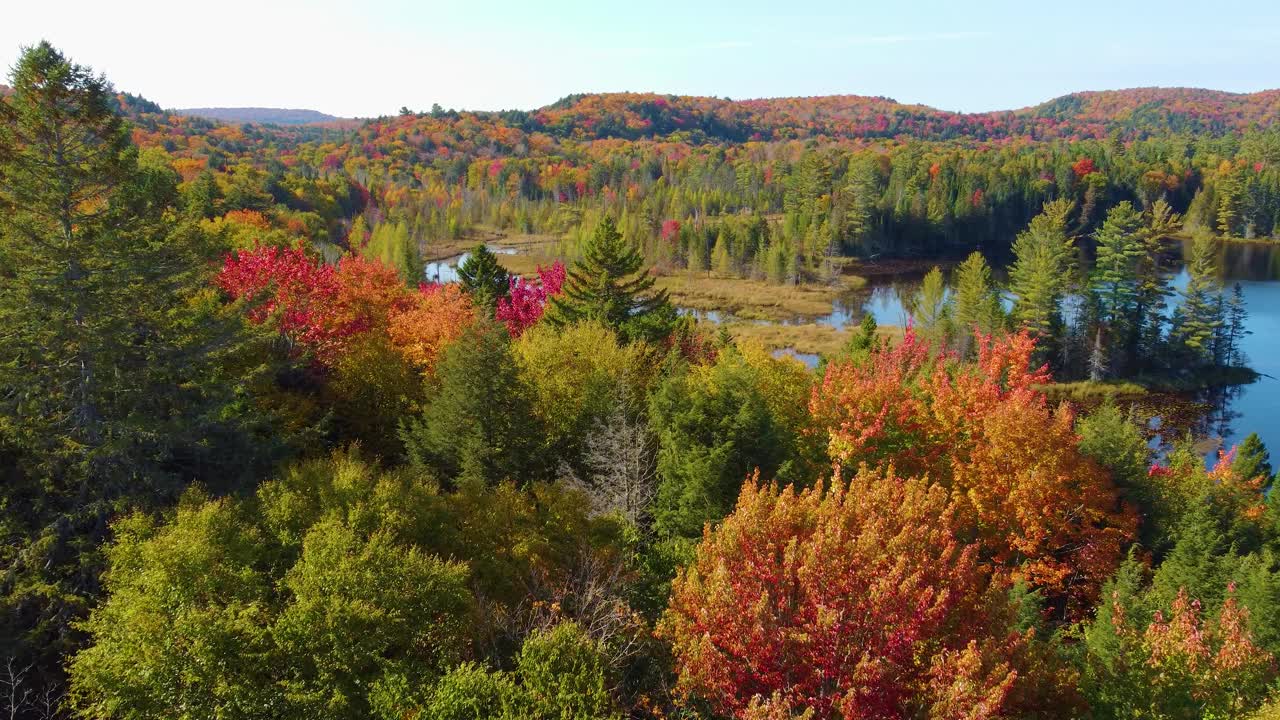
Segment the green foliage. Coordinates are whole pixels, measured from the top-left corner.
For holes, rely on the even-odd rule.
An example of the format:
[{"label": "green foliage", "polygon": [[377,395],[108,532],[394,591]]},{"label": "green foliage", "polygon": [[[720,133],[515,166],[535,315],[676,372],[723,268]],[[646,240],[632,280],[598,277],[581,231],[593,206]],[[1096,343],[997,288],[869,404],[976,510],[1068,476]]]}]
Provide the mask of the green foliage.
[{"label": "green foliage", "polygon": [[[364,247],[352,248],[365,257],[379,260],[384,264],[395,269],[406,283],[415,286],[423,280],[425,266],[418,243],[412,239],[408,225],[402,221],[380,223],[375,227]],[[363,234],[363,222],[358,227],[353,224],[353,236]]]},{"label": "green foliage", "polygon": [[1212,235],[1200,233],[1193,238],[1191,254],[1187,267],[1189,278],[1187,285],[1182,292],[1182,303],[1174,315],[1171,335],[1182,356],[1192,363],[1206,365],[1215,361],[1218,351],[1214,342],[1224,321],[1221,306],[1216,298],[1222,287],[1218,277],[1217,254],[1217,241]]},{"label": "green foliage", "polygon": [[1250,433],[1237,448],[1232,467],[1232,471],[1241,478],[1263,478],[1265,484],[1270,484],[1275,474],[1270,461],[1269,451],[1256,433]]},{"label": "green foliage", "polygon": [[401,428],[401,436],[412,464],[436,470],[443,478],[471,479],[490,484],[505,480],[528,481],[536,468],[538,435],[536,421],[530,410],[530,392],[512,352],[509,334],[503,326],[491,321],[482,321],[475,324],[443,351],[436,370],[435,385],[430,391],[425,410],[421,416],[408,419]]},{"label": "green foliage", "polygon": [[547,630],[534,631],[525,641],[517,657],[515,669],[511,672],[489,671],[472,663],[459,666],[442,679],[424,710],[424,716],[441,720],[605,720],[622,717],[614,710],[607,683],[607,671],[600,647],[576,623],[566,622]]},{"label": "green foliage", "polygon": [[631,410],[643,405],[654,371],[648,347],[642,343],[622,344],[615,333],[598,322],[589,321],[560,329],[541,323],[522,334],[512,347],[529,390],[530,408],[545,433],[543,450],[558,469],[562,462],[578,472],[584,471],[583,456],[590,436],[620,409]]},{"label": "green foliage", "polygon": [[1041,353],[1050,353],[1061,339],[1062,323],[1060,306],[1069,286],[1073,242],[1066,232],[1067,217],[1073,209],[1073,203],[1067,199],[1045,203],[1043,212],[1032,220],[1027,230],[1019,234],[1013,246],[1015,261],[1010,270],[1010,290],[1016,297],[1013,312],[1014,321],[1031,331],[1041,344]]},{"label": "green foliage", "polygon": [[563,623],[549,630],[536,632],[526,639],[517,660],[517,670],[529,709],[528,717],[550,720],[601,720],[617,715],[610,711],[611,702],[606,677],[606,668],[601,648],[575,623]]},{"label": "green foliage", "polygon": [[941,269],[935,265],[924,277],[920,289],[907,303],[914,325],[922,339],[926,340],[934,347],[943,351],[948,345],[953,332],[951,307],[948,301],[947,290]]},{"label": "green foliage", "polygon": [[499,264],[495,255],[483,243],[478,245],[469,252],[466,259],[459,265],[457,271],[460,283],[473,298],[477,305],[493,310],[499,298],[507,297],[510,291],[510,274]]},{"label": "green foliage", "polygon": [[[520,691],[511,674],[491,671],[475,663],[465,663],[454,668],[438,683],[430,700],[423,709],[422,716],[438,720],[516,720],[524,710]],[[383,713],[390,720],[408,715],[414,711],[410,708],[400,710],[396,713]]]},{"label": "green foliage", "polygon": [[[437,518],[430,488],[406,475],[379,475],[353,457],[339,455],[330,461],[313,461],[264,486],[253,500],[209,500],[196,491],[187,494],[173,519],[161,525],[140,514],[122,521],[107,554],[111,569],[105,578],[108,597],[84,625],[92,644],[75,656],[70,667],[75,708],[86,717],[167,718],[179,713],[193,717],[369,717],[369,688],[404,677],[416,684],[431,683],[466,652],[474,625],[466,565],[443,560],[403,540],[406,536],[431,534],[414,529]],[[424,503],[406,504],[415,494]]]},{"label": "green foliage", "polygon": [[[83,716],[108,718],[211,717],[401,717],[404,711],[433,703],[456,714],[511,706],[515,717],[529,717],[524,708],[538,708],[539,717],[594,717],[612,702],[600,644],[572,625],[529,637],[517,660],[522,688],[517,697],[501,682],[488,691],[480,668],[457,665],[483,647],[501,651],[523,620],[517,609],[537,595],[535,579],[554,589],[608,557],[595,550],[620,543],[615,524],[589,518],[585,497],[553,486],[539,485],[526,492],[507,485],[489,489],[471,484],[444,496],[422,474],[409,470],[383,472],[348,453],[295,465],[247,499],[212,499],[192,490],[167,522],[136,513],[116,524],[117,540],[108,547],[107,598],[84,626],[91,642],[71,662],[74,705]],[[565,613],[585,607],[566,603]]]},{"label": "green foliage", "polygon": [[1098,313],[1099,332],[1107,337],[1106,346],[1098,350],[1111,360],[1105,364],[1112,373],[1123,372],[1128,361],[1137,359],[1125,356],[1126,352],[1138,346],[1134,334],[1140,331],[1141,319],[1134,317],[1138,309],[1139,285],[1138,264],[1147,252],[1140,240],[1141,215],[1129,202],[1123,202],[1109,209],[1104,223],[1096,234],[1096,258],[1093,270],[1089,278],[1088,289]]},{"label": "green foliage", "polygon": [[1148,471],[1151,461],[1151,452],[1139,426],[1113,402],[1107,402],[1077,421],[1077,431],[1081,438],[1079,447],[1082,453],[1096,461],[1108,470],[1122,495],[1139,513],[1142,544],[1149,548],[1159,545],[1158,529],[1162,526],[1158,504],[1159,494]]},{"label": "green foliage", "polygon": [[791,427],[773,412],[758,370],[734,350],[725,350],[713,366],[692,368],[672,375],[655,390],[650,403],[651,422],[659,438],[658,468],[660,479],[654,513],[656,527],[662,535],[696,538],[701,535],[704,523],[720,521],[734,506],[742,483],[757,469],[768,477],[791,477],[797,452],[797,428]]},{"label": "green foliage", "polygon": [[605,215],[582,251],[584,256],[569,269],[562,295],[551,298],[550,321],[557,326],[571,325],[584,320],[595,320],[615,331],[625,339],[664,340],[673,326],[675,315],[664,291],[653,292],[654,280],[643,267],[643,260],[638,251],[624,240],[612,217]]},{"label": "green foliage", "polygon": [[229,489],[279,455],[285,437],[262,434],[267,425],[248,395],[270,369],[262,336],[251,335],[207,288],[211,242],[176,210],[178,177],[156,149],[140,156],[130,142],[129,127],[111,110],[112,92],[107,82],[43,43],[24,50],[12,73],[13,94],[0,103],[0,327],[0,448],[7,466],[0,499],[4,512],[0,561],[7,569],[0,646],[21,662],[39,658],[48,677],[58,676],[56,655],[75,641],[68,624],[82,615],[96,588],[100,559],[94,554],[113,512],[171,502],[192,478]]},{"label": "green foliage", "polygon": [[954,294],[951,300],[951,318],[957,334],[955,342],[967,356],[972,345],[973,332],[992,333],[1004,328],[1004,313],[998,289],[993,282],[990,268],[981,253],[975,251],[956,269],[954,280]]}]

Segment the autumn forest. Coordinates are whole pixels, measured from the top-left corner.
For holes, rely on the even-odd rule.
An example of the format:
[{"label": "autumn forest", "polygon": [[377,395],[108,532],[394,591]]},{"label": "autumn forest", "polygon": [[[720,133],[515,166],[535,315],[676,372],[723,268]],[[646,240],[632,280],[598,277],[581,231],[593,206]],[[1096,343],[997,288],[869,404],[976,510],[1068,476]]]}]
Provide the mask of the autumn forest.
[{"label": "autumn forest", "polygon": [[[1019,110],[962,114],[857,95],[742,100],[647,93],[572,94],[537,110],[463,111],[439,107],[356,121],[305,111],[167,110],[44,42],[23,48],[0,95],[0,715],[28,719],[716,720],[1280,718],[1280,505],[1267,446],[1279,408],[1238,414],[1232,433],[1174,423],[1174,409],[1273,381],[1246,348],[1274,311],[1224,271],[1225,256],[1280,245],[1280,94],[1153,88],[1072,94]],[[893,291],[904,320],[878,321],[863,297],[887,273],[913,278]]]}]

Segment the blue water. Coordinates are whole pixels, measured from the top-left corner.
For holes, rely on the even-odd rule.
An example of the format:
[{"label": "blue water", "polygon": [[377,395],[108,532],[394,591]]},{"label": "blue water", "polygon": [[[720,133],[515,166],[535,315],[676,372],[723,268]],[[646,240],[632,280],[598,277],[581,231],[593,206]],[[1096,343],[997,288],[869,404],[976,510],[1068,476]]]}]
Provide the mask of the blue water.
[{"label": "blue water", "polygon": [[[470,257],[470,252],[426,264],[424,270],[424,276],[427,282],[440,283],[458,282],[459,278],[456,268]],[[517,254],[518,248],[508,247],[492,244],[485,245],[493,253],[499,255],[510,255]]]},{"label": "blue water", "polygon": [[[1228,291],[1237,283],[1241,285],[1248,315],[1246,336],[1242,344],[1249,366],[1262,375],[1257,382],[1217,392],[1213,397],[1200,398],[1211,406],[1198,419],[1193,430],[1227,448],[1239,443],[1251,432],[1257,432],[1280,465],[1280,245],[1260,243],[1227,244],[1222,253],[1223,284]],[[922,270],[918,273],[879,277],[871,276],[867,287],[836,301],[831,314],[815,317],[799,317],[782,321],[787,324],[816,323],[840,329],[857,325],[865,314],[871,314],[881,326],[904,326],[910,318],[903,299],[918,291]],[[818,356],[785,348],[774,354],[796,357],[810,367],[817,367]],[[1185,269],[1180,268],[1170,280],[1174,290],[1185,289],[1188,277]],[[721,313],[700,313],[701,318],[717,322],[722,319]],[[1012,306],[1012,297],[1005,297],[1006,311]]]}]

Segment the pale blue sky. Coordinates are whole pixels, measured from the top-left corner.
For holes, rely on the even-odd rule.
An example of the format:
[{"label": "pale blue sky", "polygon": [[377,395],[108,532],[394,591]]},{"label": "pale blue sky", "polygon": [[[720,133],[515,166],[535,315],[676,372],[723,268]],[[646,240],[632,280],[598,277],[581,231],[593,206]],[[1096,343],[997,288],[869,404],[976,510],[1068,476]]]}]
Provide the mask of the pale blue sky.
[{"label": "pale blue sky", "polygon": [[188,0],[36,0],[5,10],[0,25],[0,62],[11,66],[19,46],[47,38],[77,60],[107,73],[119,88],[142,94],[166,107],[211,106],[307,107],[341,115],[394,114],[402,105],[425,110],[432,104],[470,109],[535,108],[572,92],[641,90],[738,98],[830,94],[882,95],[951,110],[973,111],[1024,107],[1071,91],[1157,85],[1252,91],[1280,86],[1280,0],[1170,0],[1162,3],[1113,0],[958,2],[929,1],[713,2],[417,2],[406,0],[344,1]]}]

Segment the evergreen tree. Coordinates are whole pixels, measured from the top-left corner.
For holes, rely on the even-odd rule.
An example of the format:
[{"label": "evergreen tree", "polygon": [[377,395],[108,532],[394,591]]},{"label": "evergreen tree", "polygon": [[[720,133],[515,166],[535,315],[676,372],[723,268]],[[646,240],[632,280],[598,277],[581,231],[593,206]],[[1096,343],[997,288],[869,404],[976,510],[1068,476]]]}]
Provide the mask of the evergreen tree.
[{"label": "evergreen tree", "polygon": [[1104,366],[1114,372],[1123,373],[1133,358],[1122,357],[1123,350],[1137,347],[1131,340],[1141,319],[1135,317],[1139,288],[1137,263],[1145,253],[1139,234],[1142,217],[1128,201],[1118,204],[1109,210],[1102,226],[1096,234],[1096,259],[1089,280],[1088,291],[1097,310],[1090,377],[1101,379]]},{"label": "evergreen tree", "polygon": [[940,268],[936,266],[923,277],[920,289],[908,302],[908,309],[920,335],[931,343],[935,351],[943,351],[948,344],[951,333],[951,322],[946,285]]},{"label": "evergreen tree", "polygon": [[1163,260],[1165,241],[1181,229],[1182,219],[1165,200],[1159,198],[1145,214],[1143,224],[1139,231],[1141,250],[1136,260],[1137,289],[1132,306],[1130,344],[1126,349],[1131,371],[1152,365],[1162,349],[1165,318],[1162,311],[1168,298],[1172,293],[1168,279],[1170,273]]},{"label": "evergreen tree", "polygon": [[1051,356],[1061,340],[1062,328],[1061,305],[1069,286],[1073,243],[1066,233],[1066,220],[1074,205],[1069,200],[1061,199],[1045,204],[1043,212],[1032,220],[1028,228],[1017,236],[1013,248],[1015,259],[1010,272],[1010,289],[1016,297],[1013,312],[1014,322],[1031,332],[1040,342],[1039,351],[1042,356]]},{"label": "evergreen tree", "polygon": [[1250,433],[1237,448],[1232,468],[1238,477],[1248,480],[1260,477],[1264,479],[1269,484],[1275,473],[1270,462],[1269,451],[1256,433]]},{"label": "evergreen tree", "polygon": [[1218,298],[1221,290],[1217,272],[1217,241],[1211,234],[1198,233],[1193,240],[1190,260],[1186,263],[1189,279],[1186,287],[1182,292],[1182,302],[1176,315],[1172,334],[1182,353],[1194,363],[1211,363],[1215,361],[1213,344],[1223,320]]},{"label": "evergreen tree", "polygon": [[846,345],[846,352],[856,359],[862,359],[878,350],[880,346],[878,335],[878,324],[873,314],[868,312],[863,315],[858,330],[851,335]]},{"label": "evergreen tree", "polygon": [[207,242],[193,222],[177,213],[177,175],[166,165],[140,164],[126,124],[111,111],[112,91],[104,79],[44,43],[24,50],[12,74],[13,95],[0,102],[0,453],[12,461],[1,488],[0,561],[8,570],[2,601],[4,653],[24,661],[38,652],[48,659],[74,637],[69,628],[96,589],[99,558],[92,550],[107,532],[108,518],[122,509],[156,506],[172,498],[193,478],[223,489],[236,485],[274,445],[252,434],[256,423],[243,393],[260,378],[260,362],[244,354],[247,340],[237,315],[225,312],[204,289],[211,258],[202,254]]},{"label": "evergreen tree", "polygon": [[954,291],[951,301],[951,315],[957,332],[956,343],[962,354],[967,355],[972,345],[974,330],[990,334],[1004,325],[1004,314],[998,289],[992,281],[991,270],[981,253],[975,251],[955,270]]},{"label": "evergreen tree", "polygon": [[1227,302],[1226,318],[1227,348],[1225,362],[1229,365],[1242,366],[1246,364],[1248,360],[1243,351],[1242,344],[1245,336],[1252,334],[1247,328],[1247,318],[1248,314],[1244,299],[1242,285],[1237,282],[1233,287],[1230,299]]},{"label": "evergreen tree", "polygon": [[712,255],[712,264],[715,272],[723,276],[730,276],[734,274],[733,262],[733,258],[729,248],[729,243],[726,237],[726,231],[722,228],[717,235],[716,243],[713,248]]},{"label": "evergreen tree", "polygon": [[616,331],[624,340],[639,339],[658,339],[668,335],[675,321],[675,311],[669,302],[665,291],[653,291],[655,281],[643,267],[643,261],[639,253],[623,239],[611,217],[604,216],[583,250],[583,257],[569,269],[562,294],[551,298],[549,321],[558,326],[572,325],[583,320],[594,319]]},{"label": "evergreen tree", "polygon": [[504,326],[489,320],[481,320],[445,349],[437,366],[435,383],[423,414],[404,423],[400,431],[410,461],[413,465],[438,471],[444,478],[479,481],[491,484],[506,480],[526,482],[535,470],[537,439],[543,435],[531,410],[530,391],[521,375],[510,345],[510,337]]},{"label": "evergreen tree", "polygon": [[507,297],[510,290],[510,273],[500,265],[495,255],[483,244],[479,244],[469,254],[467,258],[458,268],[459,281],[478,305],[492,309],[500,298]]}]

